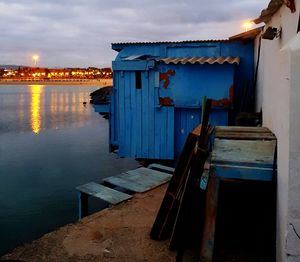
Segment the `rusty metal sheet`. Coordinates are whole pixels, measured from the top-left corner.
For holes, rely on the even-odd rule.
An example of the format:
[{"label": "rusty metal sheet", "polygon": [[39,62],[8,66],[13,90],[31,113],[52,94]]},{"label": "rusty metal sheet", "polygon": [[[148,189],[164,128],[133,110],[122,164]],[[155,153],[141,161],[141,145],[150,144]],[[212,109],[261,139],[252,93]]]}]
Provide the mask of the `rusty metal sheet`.
[{"label": "rusty metal sheet", "polygon": [[233,64],[239,64],[240,62],[240,58],[238,57],[233,57],[227,56],[229,57],[183,57],[185,58],[180,57],[176,57],[160,59],[159,62],[161,62],[167,64],[207,64],[222,64],[226,63]]},{"label": "rusty metal sheet", "polygon": [[159,104],[162,106],[173,106],[173,100],[169,97],[159,97]]},{"label": "rusty metal sheet", "polygon": [[164,89],[167,89],[170,83],[170,76],[174,76],[175,75],[175,71],[173,70],[169,70],[166,72],[160,72],[159,79],[160,81],[164,81],[163,86]]}]

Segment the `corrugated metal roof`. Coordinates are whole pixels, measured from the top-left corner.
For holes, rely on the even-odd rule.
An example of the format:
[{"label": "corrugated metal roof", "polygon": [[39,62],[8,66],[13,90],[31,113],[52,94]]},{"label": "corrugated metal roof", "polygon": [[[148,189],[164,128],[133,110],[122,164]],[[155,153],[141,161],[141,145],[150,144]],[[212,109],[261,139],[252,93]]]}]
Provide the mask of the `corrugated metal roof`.
[{"label": "corrugated metal roof", "polygon": [[254,23],[259,24],[259,23],[269,21],[271,18],[278,10],[282,5],[285,2],[282,0],[271,0],[269,3],[267,8],[262,10],[261,13],[261,15],[257,18],[253,20]]},{"label": "corrugated metal roof", "polygon": [[210,40],[192,40],[174,41],[152,41],[146,42],[148,41],[140,42],[126,42],[112,43],[112,45],[131,45],[148,44],[173,44],[190,43],[200,43],[217,42],[227,42],[230,40],[226,39],[212,39]]},{"label": "corrugated metal roof", "polygon": [[174,58],[169,58],[161,59],[158,61],[167,64],[197,64],[195,63],[204,64],[206,63],[211,64],[225,64],[223,63],[235,64],[233,63],[239,64],[240,62],[240,57],[190,57],[180,58],[172,57]]},{"label": "corrugated metal roof", "polygon": [[229,37],[229,40],[238,40],[245,41],[255,39],[257,35],[261,32],[263,27],[259,27],[236,35]]}]

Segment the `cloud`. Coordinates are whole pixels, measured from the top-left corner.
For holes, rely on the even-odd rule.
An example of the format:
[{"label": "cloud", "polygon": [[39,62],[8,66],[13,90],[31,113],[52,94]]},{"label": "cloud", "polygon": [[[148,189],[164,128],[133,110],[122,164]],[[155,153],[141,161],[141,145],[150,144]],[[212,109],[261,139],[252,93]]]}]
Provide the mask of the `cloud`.
[{"label": "cloud", "polygon": [[230,1],[218,0],[205,1],[193,0],[150,0],[112,0],[108,1],[92,0],[26,0],[0,0],[0,64],[32,64],[31,55],[38,52],[41,57],[40,66],[59,66],[63,67],[78,66],[110,66],[112,60],[116,54],[111,48],[110,43],[115,42],[148,41],[212,39],[226,38],[241,31],[241,20],[253,18],[259,15],[261,9],[267,5],[268,0],[234,0]]}]

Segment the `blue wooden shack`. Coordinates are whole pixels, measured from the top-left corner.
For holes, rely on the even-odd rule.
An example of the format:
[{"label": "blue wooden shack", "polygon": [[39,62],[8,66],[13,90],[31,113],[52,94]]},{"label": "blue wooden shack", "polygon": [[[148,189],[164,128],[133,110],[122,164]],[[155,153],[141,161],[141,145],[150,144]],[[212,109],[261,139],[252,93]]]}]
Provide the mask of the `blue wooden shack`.
[{"label": "blue wooden shack", "polygon": [[110,143],[112,147],[118,147],[118,156],[148,159],[176,159],[180,153],[185,140],[188,134],[201,120],[201,100],[206,96],[213,99],[213,107],[210,118],[210,123],[214,125],[228,125],[235,113],[239,110],[245,90],[252,86],[254,70],[254,47],[253,40],[255,32],[240,35],[227,40],[184,41],[180,42],[160,42],[120,43],[112,44],[112,49],[119,52],[116,58],[112,63],[113,71],[113,88],[110,117]]}]

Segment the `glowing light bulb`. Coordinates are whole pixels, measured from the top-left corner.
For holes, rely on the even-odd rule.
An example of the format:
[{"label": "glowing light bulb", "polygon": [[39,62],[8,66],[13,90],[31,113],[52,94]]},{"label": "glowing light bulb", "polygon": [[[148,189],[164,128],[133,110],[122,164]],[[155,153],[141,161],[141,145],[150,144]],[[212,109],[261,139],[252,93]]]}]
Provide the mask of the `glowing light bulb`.
[{"label": "glowing light bulb", "polygon": [[245,29],[246,32],[252,28],[253,24],[253,22],[249,21],[246,22],[242,24],[244,25],[242,25]]},{"label": "glowing light bulb", "polygon": [[32,59],[34,60],[34,66],[37,66],[37,62],[39,58],[39,56],[37,55],[33,55]]}]

